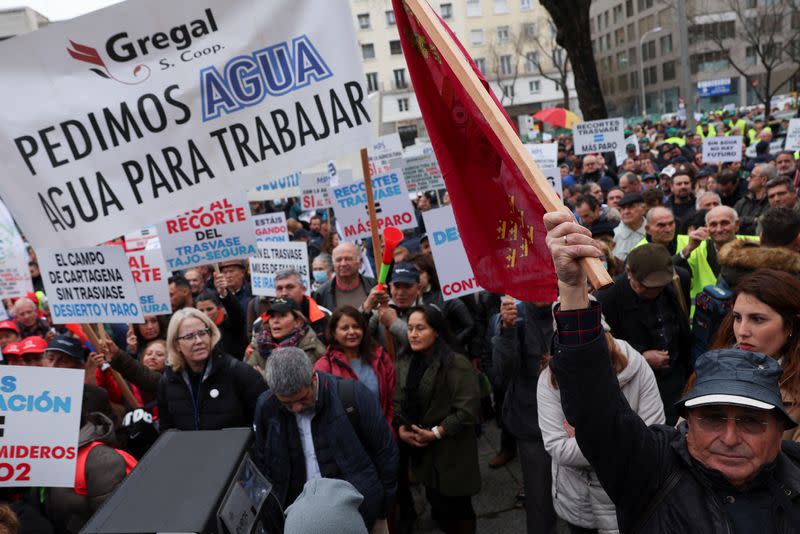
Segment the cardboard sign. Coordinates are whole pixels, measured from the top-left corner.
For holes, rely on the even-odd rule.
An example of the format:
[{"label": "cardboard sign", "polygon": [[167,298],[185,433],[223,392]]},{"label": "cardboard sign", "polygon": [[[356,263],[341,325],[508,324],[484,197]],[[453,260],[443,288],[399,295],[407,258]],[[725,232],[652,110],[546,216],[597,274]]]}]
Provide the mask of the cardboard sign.
[{"label": "cardboard sign", "polygon": [[309,265],[307,244],[303,242],[287,242],[285,243],[258,243],[257,253],[250,259],[250,270],[252,291],[254,295],[267,296],[276,296],[274,275],[286,269],[293,269],[300,273],[306,289],[306,294],[310,294],[311,283],[309,271]]},{"label": "cardboard sign", "polygon": [[525,147],[532,156],[540,168],[551,168],[557,166],[558,146],[556,143],[543,143],[537,144],[529,143],[524,145]]},{"label": "cardboard sign", "polygon": [[451,205],[423,212],[423,216],[444,300],[449,300],[481,291],[482,289],[477,283],[460,237]]},{"label": "cardboard sign", "polygon": [[789,120],[789,125],[787,131],[784,148],[787,150],[796,151],[800,150],[800,118],[794,118]]},{"label": "cardboard sign", "polygon": [[33,290],[32,281],[28,264],[29,260],[27,249],[6,206],[0,200],[0,299],[22,297]]},{"label": "cardboard sign", "polygon": [[0,69],[4,74],[0,101],[7,103],[0,126],[0,153],[5,179],[0,182],[0,193],[29,241],[37,248],[69,248],[94,245],[151,223],[155,214],[167,218],[239,190],[258,186],[266,176],[282,176],[372,144],[374,139],[361,56],[348,0],[276,0],[257,6],[246,0],[173,0],[139,0],[119,4],[0,42]]},{"label": "cardboard sign", "polygon": [[101,246],[78,249],[40,249],[37,254],[45,288],[49,301],[53,322],[57,324],[76,323],[142,323],[143,319],[138,295],[123,246]]},{"label": "cardboard sign", "polygon": [[386,173],[391,169],[392,161],[403,157],[403,152],[402,143],[398,133],[393,133],[379,137],[377,141],[372,144],[368,152],[371,176],[375,176]]},{"label": "cardboard sign", "polygon": [[242,194],[236,194],[162,222],[157,225],[159,237],[165,260],[170,271],[180,270],[195,266],[211,264],[223,261],[248,257],[255,253],[255,231],[252,220],[249,215],[249,207]]},{"label": "cardboard sign", "polygon": [[742,136],[723,136],[721,137],[710,137],[703,139],[702,152],[703,162],[708,163],[717,162],[715,163],[736,162],[742,160]]},{"label": "cardboard sign", "polygon": [[141,251],[131,252],[127,254],[130,271],[136,286],[143,315],[168,315],[172,313],[169,295],[168,281],[170,274],[165,264],[161,250],[143,250]]},{"label": "cardboard sign", "polygon": [[408,190],[411,193],[440,190],[445,189],[445,185],[441,171],[435,156],[433,153],[423,155],[414,157],[405,157],[403,160],[403,172]]},{"label": "cardboard sign", "polygon": [[300,186],[300,179],[301,173],[298,171],[286,176],[269,180],[264,184],[260,184],[247,192],[247,200],[255,202],[281,199],[299,196],[301,191]]},{"label": "cardboard sign", "polygon": [[624,118],[613,118],[577,123],[573,127],[575,154],[584,154],[598,152],[615,152],[620,149],[624,150],[625,141],[624,130]]},{"label": "cardboard sign", "polygon": [[[375,203],[379,231],[388,226],[392,226],[402,229],[415,228],[417,224],[412,205],[410,201],[402,172],[402,160],[396,158],[389,166],[390,172],[372,177],[373,196]],[[359,182],[332,188],[332,195],[334,203],[334,211],[343,231],[343,239],[347,241],[371,237],[371,228],[364,182]]]},{"label": "cardboard sign", "polygon": [[84,370],[17,366],[0,366],[0,427],[2,434],[0,441],[0,487],[74,487],[75,477],[84,376]]},{"label": "cardboard sign", "polygon": [[563,187],[561,173],[558,167],[552,168],[542,168],[541,170],[548,182],[554,190],[560,199],[563,200]]},{"label": "cardboard sign", "polygon": [[288,231],[286,221],[286,216],[284,212],[277,212],[275,213],[259,214],[252,217],[255,229],[256,242],[289,242]]}]

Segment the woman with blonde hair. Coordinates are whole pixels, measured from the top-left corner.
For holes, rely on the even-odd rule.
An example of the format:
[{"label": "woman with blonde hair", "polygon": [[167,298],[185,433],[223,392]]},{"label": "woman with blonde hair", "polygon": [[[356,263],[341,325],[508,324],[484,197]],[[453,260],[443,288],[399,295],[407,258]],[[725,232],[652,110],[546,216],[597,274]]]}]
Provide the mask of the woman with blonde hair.
[{"label": "woman with blonde hair", "polygon": [[251,367],[222,352],[218,346],[221,336],[217,327],[206,314],[194,308],[183,308],[172,315],[167,333],[168,364],[159,386],[158,401],[160,428],[162,432],[172,428],[183,430],[214,430],[232,427],[250,427],[253,423],[256,403],[260,394],[266,390],[266,385],[262,377]]}]

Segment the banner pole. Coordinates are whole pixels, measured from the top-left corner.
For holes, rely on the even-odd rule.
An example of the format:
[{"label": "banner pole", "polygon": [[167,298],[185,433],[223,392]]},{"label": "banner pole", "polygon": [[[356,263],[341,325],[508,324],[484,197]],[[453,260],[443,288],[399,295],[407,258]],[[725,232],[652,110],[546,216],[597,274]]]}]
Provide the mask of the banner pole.
[{"label": "banner pole", "polygon": [[[123,377],[114,369],[110,369],[112,376],[120,389],[121,394],[123,398],[128,404],[130,408],[142,408],[141,404],[132,393],[132,391]],[[97,339],[106,342],[114,343],[108,337],[103,324],[99,323],[94,326],[97,330]],[[99,351],[99,347],[95,345],[95,349]],[[91,325],[87,329],[92,330]],[[103,365],[109,365],[108,363]]]},{"label": "banner pole", "polygon": [[[364,183],[367,200],[367,204],[370,222],[370,226],[374,259],[377,273],[379,266],[379,262],[382,256],[380,243],[372,184],[368,153],[367,148],[362,148],[360,152]],[[387,343],[387,348],[392,360],[395,361],[395,349],[392,335],[388,328],[385,328]],[[378,309],[379,317],[381,312],[379,307]]]},{"label": "banner pole", "polygon": [[[561,211],[573,215],[563,204],[542,173],[532,156],[528,152],[507,119],[483,87],[477,76],[426,0],[404,0],[439,52],[447,62],[456,77],[487,122],[547,212]],[[581,258],[581,264],[593,286],[597,289],[611,285],[613,281],[598,258]]]}]

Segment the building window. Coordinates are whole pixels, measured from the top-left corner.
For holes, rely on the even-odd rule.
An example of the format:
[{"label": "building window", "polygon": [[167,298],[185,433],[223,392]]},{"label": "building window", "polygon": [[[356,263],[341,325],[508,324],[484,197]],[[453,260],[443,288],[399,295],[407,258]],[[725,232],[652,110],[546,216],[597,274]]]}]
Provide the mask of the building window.
[{"label": "building window", "polygon": [[617,82],[618,89],[621,93],[628,90],[628,76],[623,74],[619,76]]},{"label": "building window", "polygon": [[499,67],[501,75],[511,75],[512,73],[511,59],[511,55],[502,55],[499,59]]},{"label": "building window", "polygon": [[633,42],[635,39],[635,23],[631,23],[627,25],[627,37],[629,42]]},{"label": "building window", "polygon": [[363,59],[375,59],[375,49],[373,44],[362,44],[361,46]]},{"label": "building window", "polygon": [[395,69],[393,70],[394,76],[395,88],[399,89],[403,89],[407,88],[407,85],[405,73],[405,68]]},{"label": "building window", "polygon": [[636,47],[632,47],[628,49],[628,57],[629,65],[632,65],[636,64],[637,59],[636,51]]},{"label": "building window", "polygon": [[529,82],[529,91],[531,94],[535,94],[540,93],[540,81],[536,80]]},{"label": "building window", "polygon": [[642,61],[647,61],[656,58],[656,48],[655,39],[650,41],[642,44]]},{"label": "building window", "polygon": [[520,10],[524,11],[533,9],[532,8],[532,0],[520,0]]},{"label": "building window", "polygon": [[494,8],[493,10],[495,14],[503,14],[508,12],[507,0],[493,0],[493,4]]},{"label": "building window", "polygon": [[621,3],[613,8],[613,23],[617,25],[622,18],[623,12],[623,7]]},{"label": "building window", "polygon": [[449,19],[453,17],[452,3],[443,3],[445,4],[440,4],[440,11],[442,19]]},{"label": "building window", "polygon": [[514,86],[512,85],[506,85],[502,87],[504,97],[510,98],[513,99],[514,97]]},{"label": "building window", "polygon": [[535,40],[536,36],[536,23],[524,23],[522,27],[522,31],[523,35],[526,40]]},{"label": "building window", "polygon": [[693,75],[699,72],[722,70],[727,68],[730,66],[725,52],[717,50],[703,53],[694,54],[690,56],[690,69]]},{"label": "building window", "polygon": [[616,46],[620,46],[625,44],[625,32],[624,28],[620,28],[615,31],[615,44]]},{"label": "building window", "polygon": [[509,26],[499,26],[497,29],[497,40],[502,43],[507,42],[510,40]]},{"label": "building window", "polygon": [[398,111],[401,112],[405,112],[409,111],[409,98],[399,98],[397,99],[398,107]]},{"label": "building window", "polygon": [[391,55],[402,55],[402,49],[400,40],[393,40],[389,42],[390,46],[390,51]]},{"label": "building window", "polygon": [[486,73],[485,62],[485,58],[481,57],[482,58],[475,58],[474,60],[476,67],[481,73],[485,75]]},{"label": "building window", "polygon": [[644,11],[644,10],[652,8],[654,4],[654,0],[638,0],[637,5],[639,13],[640,12]]},{"label": "building window", "polygon": [[624,69],[627,68],[628,64],[628,57],[627,52],[623,51],[616,54],[617,67],[620,69]]},{"label": "building window", "polygon": [[638,88],[638,73],[636,72],[631,72],[629,76],[630,80],[630,86],[633,90],[634,89]]},{"label": "building window", "polygon": [[467,0],[467,17],[478,17],[482,16],[482,12],[480,2],[480,0]]},{"label": "building window", "polygon": [[526,72],[531,73],[536,71],[539,62],[538,57],[538,52],[528,52],[526,55]]},{"label": "building window", "polygon": [[378,72],[371,72],[366,74],[367,84],[369,93],[375,92],[379,90],[378,81]]},{"label": "building window", "polygon": [[370,15],[371,14],[368,13],[364,14],[360,14],[356,17],[358,18],[359,29],[370,29],[371,26],[370,21]]},{"label": "building window", "polygon": [[657,75],[657,71],[656,66],[652,66],[644,69],[644,85],[656,84],[658,82]]},{"label": "building window", "polygon": [[673,61],[669,61],[662,64],[662,77],[664,81],[674,80],[676,77],[676,64],[674,60]]},{"label": "building window", "polygon": [[395,26],[396,22],[395,15],[393,10],[387,10],[385,13],[387,26]]},{"label": "building window", "polygon": [[722,40],[727,39],[734,38],[736,35],[735,21],[720,21],[697,25],[693,25],[688,28],[689,38],[689,44],[693,44],[708,41]]},{"label": "building window", "polygon": [[671,53],[673,50],[672,34],[660,37],[660,46],[662,55]]},{"label": "building window", "polygon": [[471,30],[470,35],[471,43],[474,45],[482,45],[484,41],[484,33],[482,29],[474,29],[476,30]]},{"label": "building window", "polygon": [[626,16],[630,18],[634,16],[634,4],[633,0],[626,0]]}]

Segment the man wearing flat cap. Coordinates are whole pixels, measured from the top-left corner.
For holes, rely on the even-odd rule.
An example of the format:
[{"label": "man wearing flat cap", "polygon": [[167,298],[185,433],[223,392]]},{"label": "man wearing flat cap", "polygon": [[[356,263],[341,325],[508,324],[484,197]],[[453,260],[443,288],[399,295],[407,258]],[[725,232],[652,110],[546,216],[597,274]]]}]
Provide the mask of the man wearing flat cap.
[{"label": "man wearing flat cap", "polygon": [[797,426],[782,406],[779,387],[780,365],[767,355],[732,348],[707,352],[698,358],[695,369],[697,378],[692,388],[674,406],[685,419],[677,428],[663,425],[646,426],[623,398],[611,363],[601,324],[602,304],[590,303],[587,292],[587,278],[579,259],[603,255],[586,231],[567,214],[553,213],[545,215],[548,243],[558,275],[560,306],[555,312],[557,330],[550,367],[559,385],[566,421],[574,427],[578,445],[616,507],[620,533],[699,533],[800,533],[800,444],[780,441],[783,430]]},{"label": "man wearing flat cap", "polygon": [[630,251],[634,249],[638,243],[645,239],[645,219],[646,208],[642,194],[639,192],[627,192],[618,202],[617,207],[621,217],[621,222],[614,230],[614,244],[613,255],[624,263]]}]

